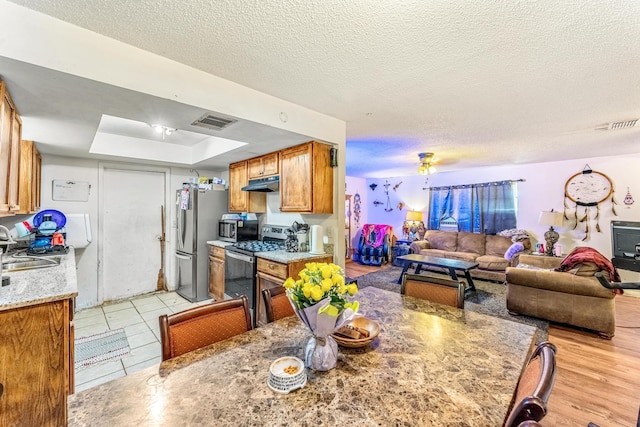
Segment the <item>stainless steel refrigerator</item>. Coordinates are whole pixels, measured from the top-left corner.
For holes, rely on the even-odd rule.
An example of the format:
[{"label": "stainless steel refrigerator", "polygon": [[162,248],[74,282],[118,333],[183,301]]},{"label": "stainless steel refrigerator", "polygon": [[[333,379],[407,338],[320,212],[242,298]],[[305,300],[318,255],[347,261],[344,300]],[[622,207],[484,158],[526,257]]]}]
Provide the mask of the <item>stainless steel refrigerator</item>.
[{"label": "stainless steel refrigerator", "polygon": [[196,302],[211,298],[208,291],[208,263],[209,251],[207,241],[218,239],[218,221],[227,210],[228,204],[228,191],[199,191],[196,185],[186,185],[176,192],[177,243],[175,255],[177,259],[177,293],[192,302]]}]

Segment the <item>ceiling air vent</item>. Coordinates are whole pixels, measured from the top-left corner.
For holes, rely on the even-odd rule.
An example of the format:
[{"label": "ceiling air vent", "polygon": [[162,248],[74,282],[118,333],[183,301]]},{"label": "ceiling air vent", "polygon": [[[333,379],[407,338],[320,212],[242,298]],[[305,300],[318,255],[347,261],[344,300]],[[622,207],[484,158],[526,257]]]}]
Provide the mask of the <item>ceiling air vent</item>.
[{"label": "ceiling air vent", "polygon": [[214,130],[221,130],[238,121],[235,119],[231,119],[213,115],[214,114],[207,113],[191,124],[194,125],[203,127]]},{"label": "ceiling air vent", "polygon": [[631,120],[621,121],[616,122],[606,123],[596,126],[595,130],[608,130],[625,129],[635,127],[639,119],[635,119]]}]

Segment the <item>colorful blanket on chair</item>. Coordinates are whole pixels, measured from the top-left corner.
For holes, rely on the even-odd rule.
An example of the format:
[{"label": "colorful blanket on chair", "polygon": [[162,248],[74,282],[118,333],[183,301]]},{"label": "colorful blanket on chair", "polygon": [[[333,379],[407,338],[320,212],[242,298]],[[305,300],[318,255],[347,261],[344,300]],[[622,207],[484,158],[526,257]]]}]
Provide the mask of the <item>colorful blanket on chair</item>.
[{"label": "colorful blanket on chair", "polygon": [[609,273],[611,282],[620,282],[621,278],[617,270],[610,260],[605,257],[596,250],[589,247],[578,247],[571,252],[562,262],[560,266],[555,271],[565,272],[570,270],[580,263],[589,262],[596,264],[599,268],[608,272]]},{"label": "colorful blanket on chair", "polygon": [[376,248],[382,246],[384,243],[384,237],[390,233],[390,226],[381,224],[364,224],[362,232],[364,236],[364,244]]}]

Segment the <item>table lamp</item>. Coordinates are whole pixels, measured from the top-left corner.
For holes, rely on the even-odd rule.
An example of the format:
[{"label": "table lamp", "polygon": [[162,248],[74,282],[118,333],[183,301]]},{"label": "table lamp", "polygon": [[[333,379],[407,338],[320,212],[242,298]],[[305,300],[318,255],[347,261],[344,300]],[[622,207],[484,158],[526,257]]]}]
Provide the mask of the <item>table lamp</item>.
[{"label": "table lamp", "polygon": [[542,225],[551,227],[544,235],[546,242],[545,255],[549,256],[553,256],[553,249],[555,244],[559,239],[559,234],[554,230],[553,226],[559,227],[563,225],[563,213],[559,212],[554,212],[553,209],[550,211],[544,211],[540,212],[538,223]]},{"label": "table lamp", "polygon": [[417,229],[417,225],[422,221],[423,217],[423,212],[419,211],[407,211],[406,219],[403,225],[403,230],[404,238],[408,240],[415,240]]}]

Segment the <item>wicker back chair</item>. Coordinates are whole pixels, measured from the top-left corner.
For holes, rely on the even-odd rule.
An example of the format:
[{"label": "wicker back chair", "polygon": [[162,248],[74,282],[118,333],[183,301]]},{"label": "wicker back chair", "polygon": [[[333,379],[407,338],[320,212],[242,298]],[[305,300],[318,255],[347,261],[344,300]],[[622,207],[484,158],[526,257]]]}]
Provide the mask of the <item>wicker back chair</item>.
[{"label": "wicker back chair", "polygon": [[159,317],[162,349],[162,361],[166,360],[245,332],[253,328],[246,295],[238,298],[219,301],[185,310],[171,315],[163,315]]},{"label": "wicker back chair", "polygon": [[505,427],[516,427],[525,421],[531,420],[538,422],[546,415],[546,405],[549,398],[555,381],[556,369],[556,363],[555,359],[556,347],[551,343],[546,341],[537,345],[530,359],[522,373],[517,386],[513,403],[513,406],[506,419]]},{"label": "wicker back chair", "polygon": [[286,294],[286,289],[281,286],[265,289],[261,292],[264,300],[266,315],[268,323],[293,315],[294,315],[294,310]]},{"label": "wicker back chair", "polygon": [[465,287],[464,283],[448,279],[426,275],[406,274],[403,277],[401,287],[401,293],[407,295],[445,305],[447,305],[459,308],[464,308],[464,293]]}]

